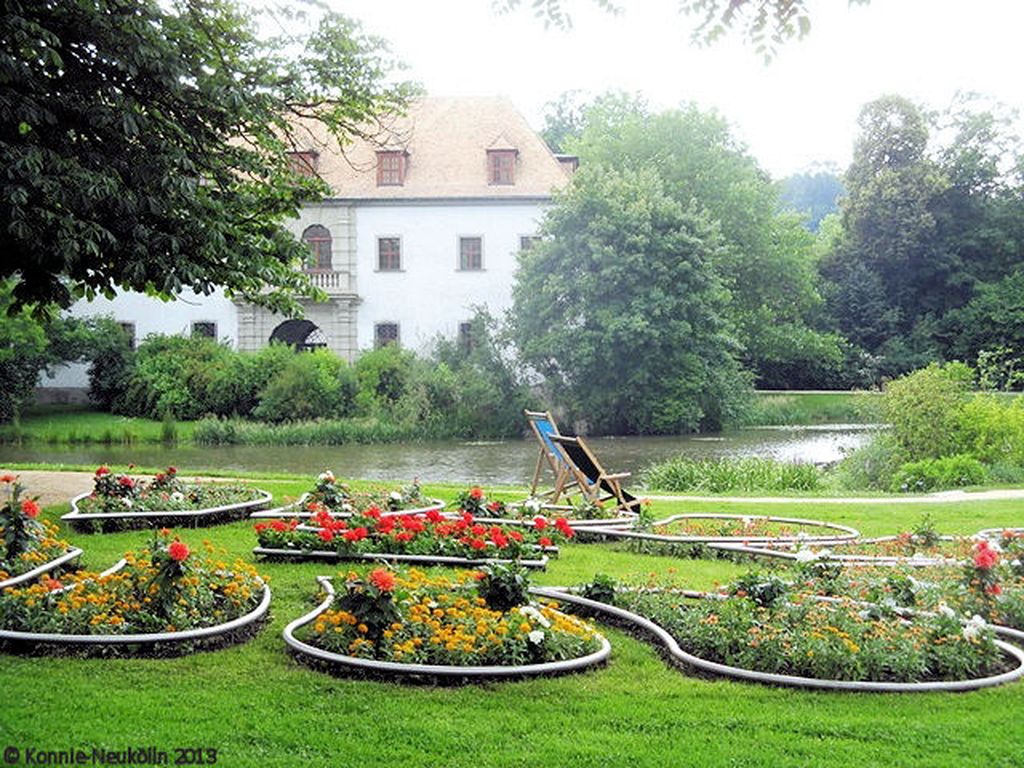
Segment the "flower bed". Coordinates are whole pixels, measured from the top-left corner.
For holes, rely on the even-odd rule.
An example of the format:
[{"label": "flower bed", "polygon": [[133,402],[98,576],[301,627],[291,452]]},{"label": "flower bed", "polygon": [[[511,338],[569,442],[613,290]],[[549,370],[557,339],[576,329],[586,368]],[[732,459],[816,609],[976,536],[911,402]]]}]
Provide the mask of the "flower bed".
[{"label": "flower bed", "polygon": [[1024,675],[1024,651],[995,638],[994,630],[979,618],[963,623],[948,612],[916,616],[912,622],[880,605],[870,606],[848,597],[828,599],[786,586],[780,579],[752,574],[732,585],[724,594],[610,588],[607,580],[587,586],[580,597],[566,598],[588,610],[606,613],[618,620],[629,622],[659,637],[674,658],[704,671],[760,682],[816,688],[885,691],[964,690],[1008,682]]},{"label": "flower bed", "polygon": [[545,567],[547,560],[542,556],[545,552],[557,554],[556,544],[574,537],[574,530],[562,518],[550,524],[543,518],[538,518],[531,529],[521,530],[480,523],[468,512],[452,520],[436,510],[414,515],[386,516],[377,507],[341,520],[321,508],[310,519],[310,525],[300,525],[297,519],[256,523],[258,545],[253,554],[270,557],[326,558],[337,559],[389,559],[401,561],[447,564],[477,564],[493,561],[520,561],[532,567]]},{"label": "flower bed", "polygon": [[41,510],[35,498],[21,499],[23,488],[15,475],[0,475],[0,484],[4,489],[6,500],[0,508],[0,589],[29,581],[45,573],[67,566],[81,554],[82,550],[73,547],[67,542],[58,538],[58,527],[49,521],[37,519]]},{"label": "flower bed", "polygon": [[287,644],[298,654],[338,667],[381,675],[469,678],[517,677],[573,671],[605,661],[611,650],[606,640],[585,622],[555,610],[553,605],[530,602],[525,574],[515,568],[499,566],[480,572],[462,572],[453,577],[433,577],[416,570],[394,572],[377,568],[364,579],[350,572],[338,594],[328,578],[319,579],[328,596],[315,611],[289,624],[284,633]]},{"label": "flower bed", "polygon": [[357,492],[350,489],[347,485],[339,483],[332,472],[326,471],[318,476],[311,490],[303,494],[296,502],[280,508],[252,513],[251,518],[295,517],[307,518],[312,516],[324,508],[334,516],[343,517],[361,513],[371,508],[378,508],[384,516],[425,513],[432,510],[440,510],[445,506],[442,500],[424,498],[417,482],[406,488],[395,490],[380,488]]},{"label": "flower bed", "polygon": [[601,528],[605,527],[628,528],[636,524],[638,517],[635,513],[626,512],[583,498],[573,505],[551,505],[532,497],[521,502],[511,503],[489,499],[480,486],[474,486],[456,496],[455,505],[459,515],[469,511],[479,522],[515,526],[531,526],[538,516],[566,519],[575,529]]},{"label": "flower bed", "polygon": [[190,525],[209,524],[247,516],[251,511],[267,507],[272,497],[270,493],[245,486],[214,482],[186,483],[179,478],[174,467],[148,481],[113,473],[103,465],[95,471],[93,492],[73,498],[72,511],[61,518],[82,532],[111,531],[169,525]]},{"label": "flower bed", "polygon": [[149,547],[139,552],[127,554],[120,567],[101,574],[82,572],[59,581],[48,577],[33,585],[0,590],[0,644],[6,647],[22,648],[79,646],[95,650],[112,646],[164,649],[185,642],[201,645],[212,641],[219,644],[251,634],[269,608],[270,590],[253,567],[239,560],[229,567],[209,545],[205,556],[193,553],[189,546],[165,529],[155,533]]}]

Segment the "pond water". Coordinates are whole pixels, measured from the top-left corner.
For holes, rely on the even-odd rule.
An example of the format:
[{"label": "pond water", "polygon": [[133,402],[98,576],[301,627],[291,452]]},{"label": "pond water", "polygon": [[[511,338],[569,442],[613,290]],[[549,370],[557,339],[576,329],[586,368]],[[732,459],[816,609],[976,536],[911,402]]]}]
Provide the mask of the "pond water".
[{"label": "pond water", "polygon": [[[537,443],[532,439],[476,442],[439,441],[405,444],[325,446],[151,446],[0,446],[0,462],[42,462],[91,465],[135,463],[146,466],[174,465],[190,468],[214,468],[225,471],[239,470],[316,473],[328,468],[345,477],[389,480],[494,484],[529,484],[539,455]],[[636,475],[648,465],[681,454],[697,458],[760,456],[786,461],[825,464],[839,460],[846,453],[866,443],[878,428],[866,425],[825,425],[810,427],[755,428],[715,434],[662,437],[590,437],[586,441],[609,471],[629,471]]]}]

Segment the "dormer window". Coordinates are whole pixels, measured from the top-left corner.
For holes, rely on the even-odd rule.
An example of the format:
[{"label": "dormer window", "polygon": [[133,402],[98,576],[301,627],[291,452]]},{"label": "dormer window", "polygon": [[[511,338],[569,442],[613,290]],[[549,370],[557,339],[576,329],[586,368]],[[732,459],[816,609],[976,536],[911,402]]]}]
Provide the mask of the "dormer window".
[{"label": "dormer window", "polygon": [[316,176],[318,169],[318,163],[319,153],[312,150],[287,152],[287,157],[289,169],[292,173],[302,176]]},{"label": "dormer window", "polygon": [[513,149],[487,150],[488,170],[488,184],[493,185],[513,185],[515,181],[515,168],[517,151]]},{"label": "dormer window", "polygon": [[407,153],[403,151],[378,151],[377,156],[377,186],[403,186],[405,177]]}]

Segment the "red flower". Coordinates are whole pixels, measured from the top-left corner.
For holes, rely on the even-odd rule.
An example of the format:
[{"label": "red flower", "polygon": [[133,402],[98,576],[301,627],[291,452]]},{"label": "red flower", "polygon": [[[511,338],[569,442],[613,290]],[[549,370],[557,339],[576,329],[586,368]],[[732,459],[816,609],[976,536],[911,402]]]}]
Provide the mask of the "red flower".
[{"label": "red flower", "polygon": [[470,489],[469,493],[469,497],[475,500],[479,500],[484,497],[484,493],[481,487],[475,486]]},{"label": "red flower", "polygon": [[996,596],[1000,595],[1002,591],[1001,587],[998,583],[988,586],[985,591],[989,594]]},{"label": "red flower", "polygon": [[548,526],[547,519],[541,516],[539,516],[534,519],[534,526],[536,530],[541,531],[545,530]]},{"label": "red flower", "polygon": [[432,509],[427,512],[426,517],[429,522],[434,523],[438,523],[443,522],[444,516],[436,509]]},{"label": "red flower", "polygon": [[379,520],[382,516],[380,508],[375,505],[373,505],[366,510],[364,514],[368,517]]},{"label": "red flower", "polygon": [[162,537],[168,537],[171,533],[171,529],[167,528],[168,527],[164,527],[158,530],[158,535]]},{"label": "red flower", "polygon": [[61,582],[51,577],[46,577],[44,584],[49,591],[56,591],[62,589],[62,585]]},{"label": "red flower", "polygon": [[0,483],[7,484],[13,483],[17,479],[15,475],[11,474],[5,474],[2,476],[0,476]]},{"label": "red flower", "polygon": [[110,474],[110,469],[106,466],[101,466],[96,470],[95,475],[97,477],[101,477]]},{"label": "red flower", "polygon": [[470,547],[476,550],[482,550],[486,548],[486,542],[482,539],[478,538],[474,538],[469,541]]},{"label": "red flower", "polygon": [[496,512],[500,511],[502,506],[501,502],[497,501],[492,501],[487,505],[487,509],[492,512]]},{"label": "red flower", "polygon": [[166,478],[165,474],[163,473],[157,473],[155,476],[155,481],[159,483],[162,483]]},{"label": "red flower", "polygon": [[512,539],[518,542],[522,542],[524,537],[520,532],[515,530],[510,530],[508,536]]},{"label": "red flower", "polygon": [[370,583],[382,592],[391,592],[395,586],[395,577],[388,569],[379,568],[370,572],[369,577]]},{"label": "red flower", "polygon": [[547,537],[541,537],[538,542],[541,547],[550,547],[554,544],[551,539]]},{"label": "red flower", "polygon": [[334,535],[331,530],[327,529],[321,529],[318,533],[319,538],[325,542],[330,542],[334,539]]},{"label": "red flower", "polygon": [[344,534],[345,540],[349,542],[356,542],[365,539],[368,534],[368,530],[364,527],[358,527],[351,530],[347,530]]},{"label": "red flower", "polygon": [[134,487],[135,483],[131,477],[125,475],[118,478],[119,485],[126,488],[130,488]]},{"label": "red flower", "polygon": [[462,515],[462,520],[466,526],[470,526],[474,524],[474,516],[469,511],[464,511]]},{"label": "red flower", "polygon": [[401,532],[395,535],[395,542],[406,543],[410,541],[414,538],[415,534],[405,531],[406,532]]},{"label": "red flower", "polygon": [[267,523],[261,523],[257,523],[254,527],[256,532],[260,532],[264,531],[269,527]]},{"label": "red flower", "polygon": [[270,527],[277,532],[283,532],[288,530],[288,526],[284,521],[280,520],[275,520],[270,523]]},{"label": "red flower", "polygon": [[391,532],[394,528],[394,517],[387,517],[381,519],[376,525],[376,529],[378,532],[386,534]]},{"label": "red flower", "polygon": [[482,536],[487,533],[487,529],[484,525],[476,524],[471,527],[470,531],[476,536]]},{"label": "red flower", "polygon": [[177,473],[177,469],[173,466],[169,466],[167,469],[167,474],[169,475],[173,475]]},{"label": "red flower", "polygon": [[190,556],[190,551],[187,545],[179,540],[175,540],[174,542],[171,542],[168,548],[168,554],[171,559],[179,563],[184,561]]},{"label": "red flower", "polygon": [[491,533],[491,540],[500,550],[508,545],[508,538],[504,535],[500,533]]},{"label": "red flower", "polygon": [[21,511],[30,518],[36,518],[40,511],[39,505],[33,500],[29,499],[22,502],[21,505]]},{"label": "red flower", "polygon": [[999,554],[991,548],[986,540],[980,540],[976,546],[974,560],[976,567],[985,570],[991,569],[999,562]]}]

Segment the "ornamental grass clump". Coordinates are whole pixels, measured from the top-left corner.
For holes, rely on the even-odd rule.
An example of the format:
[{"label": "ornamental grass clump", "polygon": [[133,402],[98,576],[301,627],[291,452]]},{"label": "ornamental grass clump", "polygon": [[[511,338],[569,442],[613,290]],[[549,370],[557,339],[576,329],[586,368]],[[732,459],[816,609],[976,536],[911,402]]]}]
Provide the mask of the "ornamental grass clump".
[{"label": "ornamental grass clump", "polygon": [[347,656],[393,662],[453,666],[520,665],[579,658],[600,649],[600,638],[589,624],[559,612],[551,605],[526,602],[501,610],[491,607],[478,586],[484,577],[478,572],[464,571],[452,576],[432,576],[416,569],[392,571],[376,568],[364,578],[352,571],[345,576],[344,589],[335,598],[331,608],[317,618],[308,631],[307,641],[318,647]]},{"label": "ornamental grass clump", "polygon": [[48,577],[30,586],[0,590],[0,629],[27,632],[97,635],[166,632],[170,633],[222,624],[250,612],[258,606],[263,596],[264,581],[252,566],[238,559],[230,565],[224,558],[224,553],[205,543],[200,554],[165,528],[154,533],[148,547],[125,555],[125,567],[106,576],[84,571],[58,580]]},{"label": "ornamental grass clump", "polygon": [[21,498],[24,489],[14,474],[0,475],[0,488],[6,497],[0,509],[0,581],[32,570],[65,554],[71,548],[69,543],[58,538],[58,527],[49,521],[39,519],[40,507],[36,498]]}]

